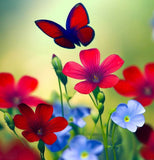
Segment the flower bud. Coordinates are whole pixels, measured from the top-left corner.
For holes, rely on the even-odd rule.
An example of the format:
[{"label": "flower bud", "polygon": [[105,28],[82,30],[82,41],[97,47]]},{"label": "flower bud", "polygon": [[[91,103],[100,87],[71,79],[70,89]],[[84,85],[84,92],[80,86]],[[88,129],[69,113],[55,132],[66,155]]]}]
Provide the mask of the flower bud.
[{"label": "flower bud", "polygon": [[103,92],[101,90],[97,95],[97,101],[103,104],[104,104],[105,100],[105,96]]},{"label": "flower bud", "polygon": [[91,115],[93,120],[95,124],[98,122],[99,117],[98,113],[94,112],[92,112]]},{"label": "flower bud", "polygon": [[62,71],[62,64],[60,59],[54,54],[53,54],[51,63],[52,63],[53,66],[56,72],[59,70],[60,71]]},{"label": "flower bud", "polygon": [[14,122],[12,118],[8,112],[5,112],[4,114],[4,118],[9,128],[14,131],[15,126],[14,123]]},{"label": "flower bud", "polygon": [[52,60],[51,62],[58,77],[65,86],[67,83],[67,76],[65,76],[62,72],[62,64],[60,59],[54,54],[53,53]]},{"label": "flower bud", "polygon": [[97,108],[99,112],[99,114],[102,114],[104,110],[104,105],[102,103],[98,103]]}]

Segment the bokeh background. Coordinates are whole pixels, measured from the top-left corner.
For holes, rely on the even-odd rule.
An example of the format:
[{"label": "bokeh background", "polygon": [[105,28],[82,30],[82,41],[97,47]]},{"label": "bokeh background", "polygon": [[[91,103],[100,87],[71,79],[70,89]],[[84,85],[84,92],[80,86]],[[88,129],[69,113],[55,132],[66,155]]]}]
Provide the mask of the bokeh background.
[{"label": "bokeh background", "polygon": [[[52,67],[51,62],[52,54],[56,54],[62,61],[63,65],[69,61],[73,61],[80,62],[79,57],[79,52],[84,49],[97,48],[100,50],[102,60],[111,54],[119,54],[125,61],[123,67],[115,73],[121,78],[123,69],[131,65],[136,65],[143,70],[146,63],[154,61],[154,41],[152,38],[152,27],[151,23],[154,11],[154,0],[137,0],[133,1],[129,0],[121,1],[123,0],[83,0],[79,1],[75,0],[48,0],[44,1],[40,0],[0,0],[0,72],[11,72],[17,80],[24,75],[29,75],[38,79],[39,83],[39,87],[33,94],[41,97],[46,100],[50,100],[53,91],[58,91],[58,85],[57,78]],[[67,49],[60,47],[54,43],[53,39],[44,34],[35,24],[34,21],[40,19],[46,19],[54,21],[65,27],[67,17],[72,7],[79,2],[83,3],[89,13],[90,23],[89,25],[95,30],[95,37],[91,44],[86,47],[77,47],[74,49]],[[130,99],[118,95],[112,88],[104,90],[106,97],[104,119],[105,120],[109,110],[116,107],[120,103],[126,103]],[[73,105],[82,104],[87,105],[95,110],[90,100],[89,96],[76,93],[73,88],[76,81],[72,79],[69,79],[68,88],[69,94],[74,96],[71,102]],[[150,106],[146,107],[146,111],[145,115],[146,123],[150,123],[154,127],[153,123],[154,119],[153,115],[154,113],[154,103]],[[90,129],[92,124],[88,124]],[[0,131],[0,135],[5,133]]]}]

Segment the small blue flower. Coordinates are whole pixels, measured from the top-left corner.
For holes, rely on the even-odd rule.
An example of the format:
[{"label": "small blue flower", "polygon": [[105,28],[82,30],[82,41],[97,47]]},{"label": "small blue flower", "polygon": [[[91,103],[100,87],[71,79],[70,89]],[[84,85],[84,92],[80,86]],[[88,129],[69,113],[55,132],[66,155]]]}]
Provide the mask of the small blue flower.
[{"label": "small blue flower", "polygon": [[66,146],[68,141],[70,137],[70,133],[68,132],[73,128],[69,126],[68,125],[65,129],[59,132],[54,133],[56,134],[57,138],[56,142],[51,145],[46,145],[47,148],[52,152],[57,152],[61,150]]},{"label": "small blue flower", "polygon": [[143,114],[145,111],[145,109],[143,107],[138,101],[134,100],[130,100],[129,99],[128,104],[123,104],[123,103],[118,105],[115,112],[112,113],[111,117],[112,121],[116,123],[118,125],[123,128],[126,128],[132,132],[136,132],[137,128],[137,126],[140,127],[142,127],[145,122],[145,118],[144,118]]},{"label": "small blue flower", "polygon": [[77,135],[79,136],[76,136],[70,141],[69,148],[64,151],[60,159],[63,160],[98,160],[98,155],[102,152],[104,147],[103,147],[102,143],[96,140],[89,140],[85,137],[81,135]]},{"label": "small blue flower", "polygon": [[[85,126],[86,124],[86,122],[82,119],[85,117],[89,115],[90,113],[90,108],[82,106],[74,107],[76,108],[70,108],[66,105],[64,105],[64,116],[70,124],[71,123],[72,123],[79,127],[81,127],[81,128]],[[62,114],[61,104],[59,103],[54,103],[53,106],[54,110],[53,115],[57,117],[57,116],[61,116]]]}]

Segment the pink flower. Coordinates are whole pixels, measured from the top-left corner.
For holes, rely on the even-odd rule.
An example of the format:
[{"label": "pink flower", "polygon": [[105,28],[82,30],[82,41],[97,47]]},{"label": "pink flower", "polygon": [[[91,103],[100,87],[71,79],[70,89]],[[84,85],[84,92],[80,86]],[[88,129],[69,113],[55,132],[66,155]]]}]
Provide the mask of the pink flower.
[{"label": "pink flower", "polygon": [[151,104],[154,98],[154,64],[153,62],[145,65],[145,70],[143,74],[137,66],[131,66],[127,68],[123,71],[123,74],[125,79],[123,80],[119,80],[119,81],[114,87],[117,92],[122,95],[128,97],[134,97],[134,99],[140,102],[143,106],[147,106]]},{"label": "pink flower", "polygon": [[115,72],[117,70],[123,65],[124,61],[117,55],[113,54],[108,57],[100,64],[100,53],[98,49],[90,49],[86,50],[82,50],[80,53],[80,59],[83,66],[75,62],[70,62],[66,63],[64,67],[62,72],[67,76],[71,77],[72,78],[85,80],[76,84],[74,89],[81,93],[86,94],[88,94],[94,90],[97,86],[101,88],[108,88],[112,87],[118,82],[119,78],[111,73]]},{"label": "pink flower", "polygon": [[12,74],[8,73],[0,73],[0,108],[6,108],[17,107],[17,105],[21,103],[26,103],[24,104],[35,106],[40,103],[45,103],[44,101],[39,98],[34,96],[30,96],[30,93],[34,91],[37,87],[38,86],[38,82],[37,79],[33,78],[29,76],[25,76],[21,77],[21,78],[17,84],[16,85],[15,80]]}]

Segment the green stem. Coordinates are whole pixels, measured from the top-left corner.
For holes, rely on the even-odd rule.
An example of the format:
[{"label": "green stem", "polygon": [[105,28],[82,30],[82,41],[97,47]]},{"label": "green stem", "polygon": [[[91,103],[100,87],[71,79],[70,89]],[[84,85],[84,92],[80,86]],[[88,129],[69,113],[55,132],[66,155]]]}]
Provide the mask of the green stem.
[{"label": "green stem", "polygon": [[1,109],[0,110],[0,111],[4,113],[6,112]]},{"label": "green stem", "polygon": [[116,125],[114,123],[112,134],[112,140],[113,152],[114,160],[116,160],[116,153],[114,143],[114,136]]},{"label": "green stem", "polygon": [[103,139],[104,143],[104,145],[106,156],[106,160],[109,160],[108,153],[108,147],[107,140],[105,135],[103,126],[102,121],[101,114],[100,116],[100,121],[102,132]]},{"label": "green stem", "polygon": [[94,126],[91,133],[90,138],[91,139],[93,135],[98,121],[99,117],[99,116],[98,114],[97,121]]},{"label": "green stem", "polygon": [[92,101],[96,108],[97,108],[97,105],[94,100],[92,96],[91,95],[90,93],[89,95]]},{"label": "green stem", "polygon": [[19,140],[25,145],[25,143],[18,135],[14,129],[13,131],[14,133]]},{"label": "green stem", "polygon": [[44,154],[40,152],[41,160],[45,160]]},{"label": "green stem", "polygon": [[60,93],[61,106],[62,110],[62,117],[64,117],[64,112],[63,103],[63,99],[62,92],[60,79],[58,77],[58,81]]},{"label": "green stem", "polygon": [[68,96],[69,98],[66,85],[64,85],[66,95],[67,99],[66,97],[67,103],[68,104],[71,109],[72,107],[69,102],[69,100]]}]

